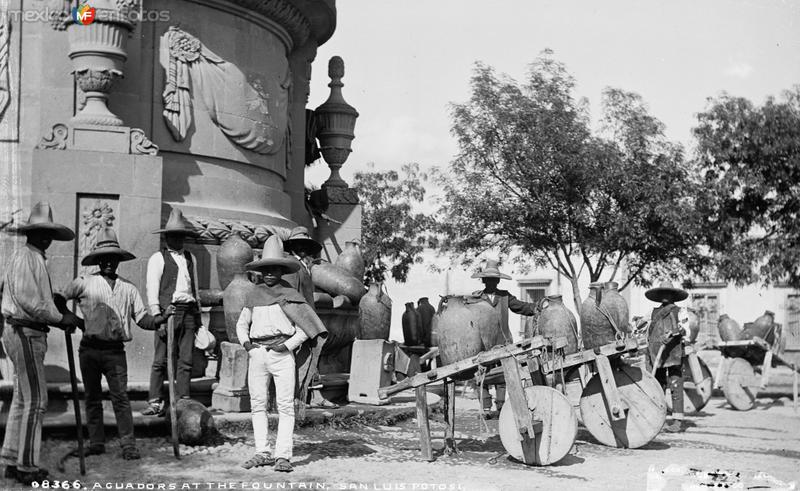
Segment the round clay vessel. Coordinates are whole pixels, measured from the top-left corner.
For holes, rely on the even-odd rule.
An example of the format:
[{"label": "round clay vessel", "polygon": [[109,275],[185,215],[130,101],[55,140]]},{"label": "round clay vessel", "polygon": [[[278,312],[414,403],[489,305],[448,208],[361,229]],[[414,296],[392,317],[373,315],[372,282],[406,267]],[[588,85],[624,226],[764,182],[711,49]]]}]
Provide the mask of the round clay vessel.
[{"label": "round clay vessel", "polygon": [[223,293],[223,308],[225,319],[226,330],[229,342],[239,343],[236,331],[236,325],[242,310],[250,293],[259,288],[248,279],[247,275],[243,273],[236,274]]},{"label": "round clay vessel", "polygon": [[589,294],[582,304],[580,314],[583,349],[592,349],[599,346],[610,343],[615,341],[615,332],[608,318],[601,312],[600,308],[602,304],[603,288],[603,283],[598,282],[589,284]]},{"label": "round clay vessel", "polygon": [[432,305],[429,302],[428,297],[423,297],[418,300],[417,310],[420,314],[422,335],[424,345],[428,347],[432,346],[432,336],[431,331],[433,318],[436,312]]},{"label": "round clay vessel", "polygon": [[770,311],[765,311],[765,313],[759,317],[752,323],[745,328],[743,334],[746,339],[752,339],[752,337],[759,337],[763,339],[768,343],[773,343],[775,339],[775,330],[774,313]]},{"label": "round clay vessel", "polygon": [[345,248],[333,263],[340,268],[348,272],[358,280],[363,280],[365,272],[365,266],[362,254],[359,245],[358,241],[349,241],[345,243]]},{"label": "round clay vessel", "polygon": [[[500,319],[492,305],[483,300],[472,297],[454,296],[449,296],[442,299],[438,313],[434,316],[432,341],[439,347],[440,353],[441,365],[446,365],[469,357],[498,345],[505,344],[500,327]],[[466,373],[460,379],[470,378],[471,374]]]},{"label": "round clay vessel", "polygon": [[536,322],[536,333],[547,339],[551,339],[559,337],[564,337],[567,341],[567,345],[564,349],[565,354],[570,354],[578,351],[577,322],[574,315],[563,303],[562,295],[550,295],[541,301],[543,307]]},{"label": "round clay vessel", "polygon": [[405,304],[406,308],[402,316],[402,324],[404,343],[407,346],[418,346],[422,344],[421,318],[420,315],[415,308],[413,302],[409,302]]},{"label": "round clay vessel", "polygon": [[381,339],[388,340],[390,334],[392,301],[384,291],[382,282],[375,282],[370,285],[368,291],[360,301],[358,307],[359,311],[360,329],[359,339],[369,340],[370,339]]},{"label": "round clay vessel", "polygon": [[322,262],[313,264],[311,268],[312,281],[316,287],[334,296],[341,295],[347,296],[353,305],[357,305],[366,290],[361,280],[356,278],[349,272],[331,263]]},{"label": "round clay vessel", "polygon": [[620,331],[630,333],[629,318],[629,311],[628,304],[618,290],[618,283],[613,281],[604,283],[602,295],[601,306],[607,310],[611,315]]},{"label": "round clay vessel", "polygon": [[736,341],[742,339],[742,330],[736,321],[732,319],[726,314],[722,314],[719,318],[718,325],[718,332],[722,341]]},{"label": "round clay vessel", "polygon": [[222,244],[217,253],[217,271],[221,289],[224,290],[233,279],[234,275],[246,272],[244,265],[254,260],[253,250],[250,246],[238,233],[234,233]]}]

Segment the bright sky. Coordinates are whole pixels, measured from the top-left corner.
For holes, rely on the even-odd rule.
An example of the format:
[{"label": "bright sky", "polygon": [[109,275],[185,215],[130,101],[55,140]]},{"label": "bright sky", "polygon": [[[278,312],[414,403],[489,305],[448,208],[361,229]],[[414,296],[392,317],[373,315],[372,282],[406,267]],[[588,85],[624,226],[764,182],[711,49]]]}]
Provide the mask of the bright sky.
[{"label": "bright sky", "polygon": [[[577,80],[577,95],[587,97],[596,117],[602,88],[610,86],[641,93],[652,113],[666,124],[668,136],[689,146],[696,113],[705,108],[706,98],[724,91],[762,103],[765,97],[800,83],[800,2],[792,0],[661,0],[391,0],[337,0],[338,24],[333,38],[320,48],[313,69],[309,107],[315,108],[328,97],[327,61],[334,54],[345,59],[344,97],[360,112],[351,156],[342,169],[342,176],[351,183],[353,173],[373,161],[378,169],[399,168],[403,163],[418,162],[423,166],[446,165],[458,150],[450,130],[449,103],[466,101],[469,95],[469,80],[474,62],[480,60],[521,81],[528,65],[542,49],[551,48]],[[320,185],[329,173],[321,159],[307,174],[307,182]]]}]

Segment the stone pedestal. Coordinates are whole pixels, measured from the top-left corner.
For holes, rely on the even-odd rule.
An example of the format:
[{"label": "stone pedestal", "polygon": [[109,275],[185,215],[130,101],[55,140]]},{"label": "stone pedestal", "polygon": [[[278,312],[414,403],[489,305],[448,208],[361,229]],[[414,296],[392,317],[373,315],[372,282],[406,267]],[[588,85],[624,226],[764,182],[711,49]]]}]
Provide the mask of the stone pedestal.
[{"label": "stone pedestal", "polygon": [[219,384],[212,394],[212,407],[227,412],[245,412],[250,411],[250,400],[247,385],[248,361],[247,351],[240,345],[226,342],[221,343],[220,376]]}]

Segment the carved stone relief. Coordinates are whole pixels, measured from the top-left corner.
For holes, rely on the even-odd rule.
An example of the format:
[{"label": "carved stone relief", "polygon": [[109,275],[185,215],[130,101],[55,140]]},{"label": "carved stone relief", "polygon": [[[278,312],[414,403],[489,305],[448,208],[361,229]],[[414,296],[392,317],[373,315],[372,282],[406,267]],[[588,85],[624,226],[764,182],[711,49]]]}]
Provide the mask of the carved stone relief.
[{"label": "carved stone relief", "polygon": [[85,195],[79,197],[79,204],[78,211],[79,215],[78,240],[78,254],[76,259],[78,262],[78,274],[88,274],[94,271],[96,267],[92,266],[91,267],[81,266],[79,262],[83,257],[91,251],[96,242],[97,234],[102,227],[113,227],[115,219],[115,209],[119,203],[118,197],[108,197],[98,198],[97,195]]},{"label": "carved stone relief", "polygon": [[11,97],[10,74],[11,25],[10,20],[7,14],[5,4],[0,4],[0,119],[1,121],[5,112],[10,103]]},{"label": "carved stone relief", "polygon": [[260,154],[274,154],[280,149],[286,137],[288,114],[288,91],[291,78],[287,73],[276,94],[269,94],[265,91],[263,81],[257,77],[248,77],[235,65],[217,56],[192,35],[172,25],[162,38],[161,49],[168,52],[168,62],[163,100],[164,106],[163,117],[174,139],[179,142],[185,139],[193,122],[192,112],[197,101],[204,107],[213,123],[236,145]]},{"label": "carved stone relief", "polygon": [[283,227],[268,225],[257,225],[247,222],[237,220],[219,219],[204,217],[186,216],[199,235],[195,241],[206,244],[222,244],[232,233],[238,233],[252,248],[262,248],[268,237],[275,234],[283,240],[287,240],[292,230]]}]

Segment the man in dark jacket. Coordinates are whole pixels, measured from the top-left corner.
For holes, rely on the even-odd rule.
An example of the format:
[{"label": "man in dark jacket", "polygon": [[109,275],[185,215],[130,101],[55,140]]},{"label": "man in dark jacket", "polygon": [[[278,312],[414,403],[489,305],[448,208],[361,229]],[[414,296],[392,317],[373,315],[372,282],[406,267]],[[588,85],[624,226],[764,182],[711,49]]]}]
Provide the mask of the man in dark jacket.
[{"label": "man in dark jacket", "polygon": [[[511,276],[499,272],[499,260],[487,260],[485,268],[473,274],[472,278],[480,278],[484,285],[484,290],[473,292],[473,295],[482,298],[493,306],[500,319],[500,330],[495,339],[494,345],[503,345],[511,343],[513,339],[510,332],[508,319],[510,311],[520,315],[531,316],[536,314],[536,304],[519,301],[509,291],[497,289],[500,279],[512,280]],[[505,394],[505,385],[496,384],[495,388],[496,394],[495,404],[498,414],[504,404]],[[491,410],[492,401],[488,388],[484,385],[482,393],[483,409]],[[489,413],[490,418],[496,415],[496,413]]]}]

